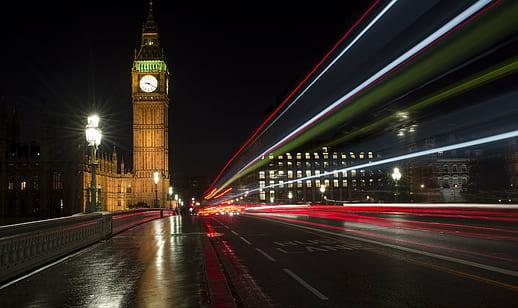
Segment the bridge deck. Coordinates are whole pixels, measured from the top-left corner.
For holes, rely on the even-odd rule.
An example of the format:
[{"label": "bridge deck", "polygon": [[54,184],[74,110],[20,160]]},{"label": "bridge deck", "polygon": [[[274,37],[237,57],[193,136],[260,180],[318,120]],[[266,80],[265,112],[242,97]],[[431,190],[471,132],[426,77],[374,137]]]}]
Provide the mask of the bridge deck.
[{"label": "bridge deck", "polygon": [[153,307],[198,307],[209,306],[204,267],[203,242],[207,241],[203,228],[194,217],[175,216],[157,220],[135,227],[108,240],[90,247],[57,264],[8,286],[4,285],[0,291],[0,307],[52,307],[75,306],[104,307],[138,306]]}]

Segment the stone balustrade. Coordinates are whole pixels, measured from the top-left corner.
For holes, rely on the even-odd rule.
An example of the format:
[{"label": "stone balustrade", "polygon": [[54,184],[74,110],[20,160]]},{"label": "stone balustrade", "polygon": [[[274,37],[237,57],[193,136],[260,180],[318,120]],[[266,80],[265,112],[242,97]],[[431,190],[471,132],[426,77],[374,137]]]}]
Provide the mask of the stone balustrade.
[{"label": "stone balustrade", "polygon": [[0,282],[6,281],[38,267],[42,266],[66,255],[140,224],[159,218],[174,215],[173,211],[166,209],[139,209],[130,211],[96,213],[73,216],[4,226],[0,226]]}]

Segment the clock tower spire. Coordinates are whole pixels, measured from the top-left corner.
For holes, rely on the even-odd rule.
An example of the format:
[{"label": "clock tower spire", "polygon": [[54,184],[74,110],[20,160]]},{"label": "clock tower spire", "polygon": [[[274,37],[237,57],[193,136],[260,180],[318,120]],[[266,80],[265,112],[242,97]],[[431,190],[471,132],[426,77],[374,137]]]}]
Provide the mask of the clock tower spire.
[{"label": "clock tower spire", "polygon": [[155,196],[155,189],[153,179],[153,173],[158,171],[161,176],[157,189],[159,196],[165,196],[169,182],[169,173],[168,158],[169,154],[168,137],[168,112],[169,104],[168,87],[170,75],[164,52],[160,45],[158,28],[155,21],[153,1],[150,1],[148,15],[143,25],[140,46],[135,55],[132,67],[133,140],[133,169],[136,183],[135,192],[144,197],[142,201],[153,207]]}]

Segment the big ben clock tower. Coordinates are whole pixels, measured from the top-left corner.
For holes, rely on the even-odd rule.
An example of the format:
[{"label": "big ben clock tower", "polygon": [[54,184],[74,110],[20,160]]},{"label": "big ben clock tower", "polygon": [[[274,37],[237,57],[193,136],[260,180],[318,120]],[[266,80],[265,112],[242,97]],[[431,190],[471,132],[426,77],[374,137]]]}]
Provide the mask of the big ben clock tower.
[{"label": "big ben clock tower", "polygon": [[[160,46],[158,30],[153,14],[153,5],[150,1],[149,13],[143,27],[140,49],[135,54],[132,69],[132,94],[133,116],[133,151],[134,191],[147,203],[151,206],[155,205],[155,188],[160,200],[163,206],[166,190],[169,185],[169,175],[168,156],[169,152],[168,139],[168,115],[169,99],[168,95],[169,73],[163,50]],[[153,172],[160,172],[160,181],[156,188],[153,180]]]}]

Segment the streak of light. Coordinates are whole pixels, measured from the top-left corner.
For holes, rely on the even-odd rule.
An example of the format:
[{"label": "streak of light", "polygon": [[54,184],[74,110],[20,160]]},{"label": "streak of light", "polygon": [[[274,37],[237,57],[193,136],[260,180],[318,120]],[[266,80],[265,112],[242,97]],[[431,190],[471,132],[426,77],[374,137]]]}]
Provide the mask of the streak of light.
[{"label": "streak of light", "polygon": [[[284,100],[263,122],[253,133],[224,166],[206,191],[207,192],[212,188],[230,165],[243,150],[255,139],[257,135],[264,127],[282,108],[302,86],[307,81],[349,35],[365,18],[381,0],[375,0],[362,15],[348,30],[321,60],[291,92]],[[373,18],[377,21],[397,0],[393,0],[380,14]],[[308,86],[309,89],[316,80]],[[326,72],[330,66],[325,68]],[[350,48],[351,44],[345,48]],[[333,62],[333,65],[336,61],[336,58]],[[360,37],[356,37],[356,41]],[[292,104],[289,105],[288,108],[290,108]],[[343,53],[338,56],[341,57]],[[320,74],[317,79],[321,77]],[[362,30],[362,35],[364,34]]]},{"label": "streak of light", "polygon": [[[348,167],[324,172],[318,175],[308,176],[283,182],[283,184],[278,183],[273,185],[269,185],[262,188],[263,189],[269,189],[280,185],[284,185],[297,182],[331,175],[336,172],[345,172],[360,169],[365,169],[381,165],[387,164],[404,160],[416,158],[440,152],[445,152],[463,148],[469,147],[500,141],[518,136],[518,130],[512,131],[495,135],[464,142],[435,148],[416,152],[398,156]],[[259,191],[261,189],[258,188],[247,191],[250,193]],[[244,193],[236,195],[239,196]]]},{"label": "streak of light", "polygon": [[224,195],[229,192],[234,188],[230,187],[226,189],[222,192],[214,197],[214,198],[218,198]]},{"label": "streak of light", "polygon": [[273,151],[283,144],[297,135],[346,102],[351,98],[367,88],[372,84],[381,78],[417,55],[423,50],[430,46],[436,41],[445,35],[451,32],[468,20],[487,5],[493,1],[490,0],[479,0],[467,9],[448,22],[436,31],[410,49],[379,71],[373,75],[349,92],[344,95],[340,98],[332,103],[310,119],[295,129],[248,163],[244,167],[239,170],[238,174],[242,172],[262,157]]}]

